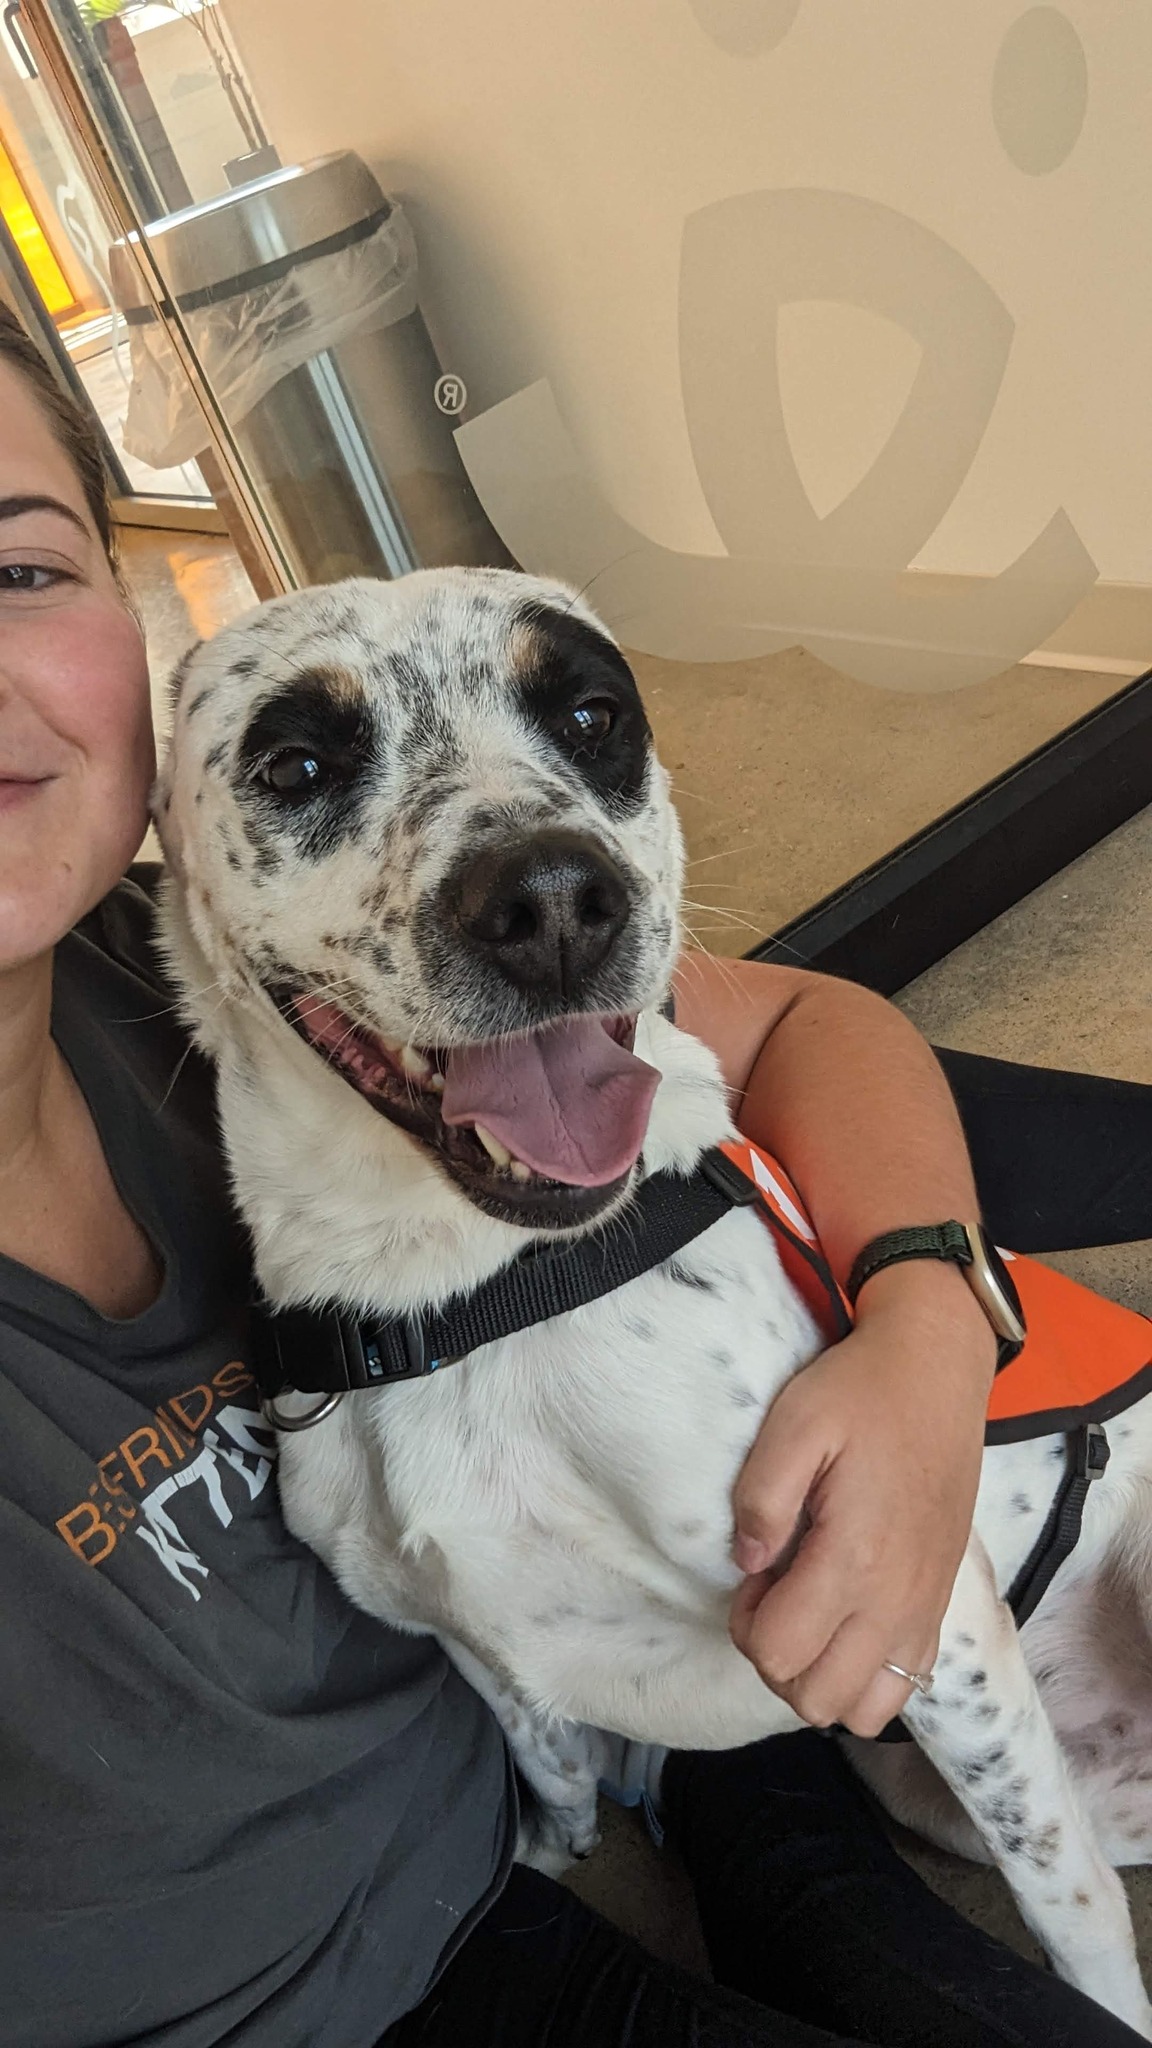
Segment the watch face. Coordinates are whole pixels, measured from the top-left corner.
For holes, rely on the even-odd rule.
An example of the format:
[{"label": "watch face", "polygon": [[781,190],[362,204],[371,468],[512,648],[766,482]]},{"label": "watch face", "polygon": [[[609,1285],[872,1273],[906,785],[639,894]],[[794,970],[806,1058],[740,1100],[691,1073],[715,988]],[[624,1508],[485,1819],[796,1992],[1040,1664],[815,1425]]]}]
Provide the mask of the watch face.
[{"label": "watch face", "polygon": [[966,1225],[966,1230],[972,1255],[972,1264],[969,1270],[970,1282],[998,1336],[1019,1347],[1026,1338],[1026,1326],[1021,1301],[1007,1264],[981,1225]]}]

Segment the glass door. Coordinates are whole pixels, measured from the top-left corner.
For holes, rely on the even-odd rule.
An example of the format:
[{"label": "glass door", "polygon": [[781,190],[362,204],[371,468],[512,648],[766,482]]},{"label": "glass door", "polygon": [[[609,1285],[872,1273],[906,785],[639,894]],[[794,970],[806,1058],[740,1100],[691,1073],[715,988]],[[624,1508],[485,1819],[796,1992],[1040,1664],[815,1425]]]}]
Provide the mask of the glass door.
[{"label": "glass door", "polygon": [[110,461],[126,510],[133,499],[146,501],[149,517],[158,517],[165,503],[186,511],[212,508],[211,492],[196,461],[153,461],[124,434],[132,378],[127,326],[113,298],[109,269],[110,231],[92,195],[72,138],[41,75],[17,5],[10,0],[0,13],[0,260],[10,297],[20,297],[24,310],[70,380],[84,391],[104,426]]}]

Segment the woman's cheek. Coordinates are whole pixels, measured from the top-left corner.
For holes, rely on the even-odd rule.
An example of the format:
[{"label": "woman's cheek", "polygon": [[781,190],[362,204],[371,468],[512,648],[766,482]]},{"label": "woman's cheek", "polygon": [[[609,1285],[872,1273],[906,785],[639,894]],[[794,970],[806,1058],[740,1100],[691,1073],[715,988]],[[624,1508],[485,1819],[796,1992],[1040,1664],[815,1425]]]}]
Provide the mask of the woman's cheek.
[{"label": "woman's cheek", "polygon": [[113,776],[142,768],[150,774],[153,756],[151,712],[146,655],[140,628],[118,602],[104,601],[72,605],[55,617],[40,653],[51,700],[43,707],[50,723],[88,758],[89,764]]}]

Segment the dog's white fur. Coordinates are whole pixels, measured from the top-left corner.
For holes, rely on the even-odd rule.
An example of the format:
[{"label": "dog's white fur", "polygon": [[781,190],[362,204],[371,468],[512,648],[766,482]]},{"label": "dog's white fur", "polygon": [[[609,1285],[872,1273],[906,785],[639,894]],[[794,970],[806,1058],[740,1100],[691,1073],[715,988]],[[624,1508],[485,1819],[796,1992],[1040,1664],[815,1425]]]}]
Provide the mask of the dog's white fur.
[{"label": "dog's white fur", "polygon": [[[173,875],[167,941],[197,1033],[217,1062],[226,1145],[264,1288],[280,1304],[336,1299],[362,1311],[430,1306],[494,1273],[532,1234],[477,1209],[418,1144],[377,1113],[284,1022],[264,986],[284,962],[385,1037],[442,1046],[517,1028],[490,991],[479,998],[464,972],[435,981],[417,938],[419,920],[480,805],[518,830],[557,816],[596,838],[634,875],[637,942],[619,1007],[641,1011],[637,1049],[661,1072],[641,1168],[684,1171],[731,1127],[713,1056],[658,1014],[676,952],[682,854],[664,775],[654,763],[630,812],[602,799],[520,713],[524,599],[596,623],[569,591],[505,574],[451,571],[280,598],[231,628],[185,663],[156,811]],[[772,1398],[819,1344],[758,1218],[737,1209],[671,1262],[597,1303],[491,1346],[430,1379],[351,1397],[320,1427],[281,1439],[281,1487],[289,1525],[324,1556],[352,1600],[401,1627],[435,1632],[496,1709],[545,1811],[535,1853],[582,1852],[594,1841],[599,1728],[670,1746],[735,1746],[797,1724],[728,1639],[732,1484]],[[1021,1638],[1000,1598],[1037,1539],[1064,1464],[1060,1437],[988,1451],[972,1538],[944,1625],[933,1696],[906,1709],[919,1748],[852,1747],[861,1768],[895,1815],[943,1844],[996,1862],[1058,1971],[1152,2040],[1123,1888],[1111,1865],[1146,1860],[1152,1847],[1152,1675],[1147,1628],[1152,1571],[1152,1413],[1145,1402],[1112,1426],[1110,1468],[1091,1490],[1081,1545]],[[237,747],[254,709],[303,670],[321,669],[367,697],[387,729],[358,831],[318,859],[246,826]],[[447,735],[455,774],[433,815],[411,803]]]}]

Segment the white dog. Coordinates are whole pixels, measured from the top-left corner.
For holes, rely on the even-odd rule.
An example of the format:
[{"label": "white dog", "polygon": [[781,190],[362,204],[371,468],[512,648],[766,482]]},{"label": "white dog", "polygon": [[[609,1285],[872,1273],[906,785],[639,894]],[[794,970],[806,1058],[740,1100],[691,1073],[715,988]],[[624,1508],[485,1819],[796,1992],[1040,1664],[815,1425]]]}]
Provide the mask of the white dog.
[{"label": "white dog", "polygon": [[[174,739],[156,802],[171,873],[167,942],[198,1037],[217,1062],[225,1138],[263,1289],[276,1306],[335,1304],[353,1316],[412,1314],[466,1295],[534,1247],[595,1233],[658,1174],[691,1176],[703,1152],[732,1135],[724,1088],[712,1055],[662,1014],[679,945],[681,838],[632,675],[590,610],[562,587],[501,572],[444,571],[287,595],[192,652],[178,676]],[[736,1206],[672,1258],[599,1299],[492,1342],[425,1378],[349,1395],[315,1427],[282,1437],[281,1484],[288,1523],[324,1557],[353,1601],[402,1628],[434,1632],[493,1705],[547,1814],[542,1848],[580,1853],[593,1843],[601,1729],[674,1747],[737,1746],[797,1724],[728,1639],[732,1485],[772,1398],[822,1343],[758,1215]],[[1038,1540],[1063,1466],[1062,1436],[988,1450],[974,1531],[949,1607],[931,1697],[910,1699],[905,1717],[919,1748],[852,1746],[894,1813],[936,1839],[995,1861],[1059,1973],[1152,2039],[1118,1863],[1145,1860],[1152,1844],[1152,1674],[1148,1646],[1152,1411],[1145,1400],[1122,1417],[1108,1471],[1091,1490],[1081,1544],[1021,1636],[1001,1598]]]}]

